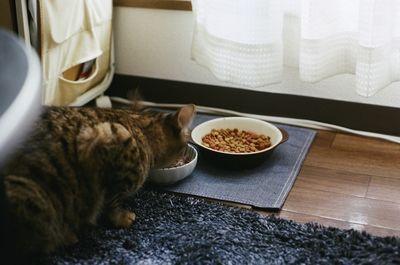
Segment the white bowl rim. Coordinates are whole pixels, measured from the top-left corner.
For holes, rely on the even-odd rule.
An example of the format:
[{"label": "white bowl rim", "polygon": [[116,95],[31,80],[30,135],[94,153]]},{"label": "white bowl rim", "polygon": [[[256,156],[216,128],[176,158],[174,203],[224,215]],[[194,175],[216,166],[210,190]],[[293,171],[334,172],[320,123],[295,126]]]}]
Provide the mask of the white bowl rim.
[{"label": "white bowl rim", "polygon": [[[284,138],[281,130],[276,126],[266,121],[258,119],[246,117],[241,117],[231,116],[229,117],[224,117],[212,119],[199,124],[191,131],[191,138],[194,143],[201,147],[217,153],[228,155],[243,156],[253,155],[263,153],[268,151],[274,148],[282,142]],[[246,153],[241,153],[225,152],[217,150],[204,146],[204,145],[193,138],[193,134],[200,128],[209,124],[209,123],[222,121],[225,120],[244,120],[253,121],[258,123],[262,123],[266,125],[276,132],[278,133],[279,137],[278,141],[274,144],[267,148],[258,151]]]},{"label": "white bowl rim", "polygon": [[0,145],[0,164],[4,163],[10,153],[12,153],[16,145],[21,144],[21,140],[31,131],[33,122],[39,117],[42,107],[41,109],[42,93],[42,79],[40,59],[34,49],[23,42],[11,33],[4,30],[0,29],[0,35],[6,37],[6,42],[11,41],[23,54],[27,61],[28,66],[26,75],[21,88],[7,108],[0,115],[0,126],[1,130]]},{"label": "white bowl rim", "polygon": [[190,162],[184,164],[179,166],[174,167],[158,168],[154,168],[150,170],[152,171],[167,171],[174,170],[189,166],[190,165],[194,163],[198,156],[198,154],[197,150],[193,144],[188,143],[188,147],[192,149],[194,151],[194,155]]}]

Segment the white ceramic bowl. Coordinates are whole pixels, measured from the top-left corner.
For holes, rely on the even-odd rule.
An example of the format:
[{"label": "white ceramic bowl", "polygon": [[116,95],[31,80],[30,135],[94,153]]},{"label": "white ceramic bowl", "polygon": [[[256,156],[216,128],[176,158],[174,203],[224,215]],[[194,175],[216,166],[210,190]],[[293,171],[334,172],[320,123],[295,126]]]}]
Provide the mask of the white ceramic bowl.
[{"label": "white ceramic bowl", "polygon": [[198,154],[196,148],[192,145],[188,144],[186,153],[186,157],[191,161],[181,166],[165,168],[157,168],[150,170],[149,177],[148,181],[158,185],[171,185],[185,178],[191,174],[194,170],[197,164]]},{"label": "white ceramic bowl", "polygon": [[32,48],[27,46],[14,34],[0,28],[0,104],[0,166],[7,160],[9,155],[21,144],[30,131],[33,123],[39,115],[41,110],[42,89],[41,82],[41,68],[39,59],[36,53]]},{"label": "white ceramic bowl", "polygon": [[[256,119],[244,117],[224,117],[210,120],[200,124],[193,129],[191,134],[192,140],[200,149],[201,153],[213,163],[228,168],[234,168],[238,169],[243,168],[251,168],[263,162],[272,152],[278,145],[288,140],[288,133],[284,130],[270,123]],[[270,137],[271,142],[271,146],[262,150],[250,153],[234,153],[215,150],[202,144],[202,137],[211,132],[212,129],[228,129],[226,128],[250,131],[259,134],[263,134]]]}]

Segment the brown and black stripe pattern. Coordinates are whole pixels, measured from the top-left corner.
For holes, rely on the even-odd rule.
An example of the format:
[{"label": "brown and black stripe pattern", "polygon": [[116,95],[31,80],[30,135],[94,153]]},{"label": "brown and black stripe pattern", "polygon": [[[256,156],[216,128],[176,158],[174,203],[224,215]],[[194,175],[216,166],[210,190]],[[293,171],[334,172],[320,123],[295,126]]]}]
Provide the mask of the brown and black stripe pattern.
[{"label": "brown and black stripe pattern", "polygon": [[76,242],[80,233],[88,225],[94,225],[99,215],[104,214],[115,227],[128,227],[136,217],[133,213],[121,208],[123,200],[142,186],[151,167],[165,165],[176,159],[187,144],[186,130],[195,113],[195,105],[188,105],[171,114],[155,112],[140,112],[118,109],[55,107],[45,108],[31,135],[15,154],[11,160],[0,172],[5,177],[4,182],[10,218],[15,229],[16,248],[23,250],[27,253],[50,253],[60,248]]}]

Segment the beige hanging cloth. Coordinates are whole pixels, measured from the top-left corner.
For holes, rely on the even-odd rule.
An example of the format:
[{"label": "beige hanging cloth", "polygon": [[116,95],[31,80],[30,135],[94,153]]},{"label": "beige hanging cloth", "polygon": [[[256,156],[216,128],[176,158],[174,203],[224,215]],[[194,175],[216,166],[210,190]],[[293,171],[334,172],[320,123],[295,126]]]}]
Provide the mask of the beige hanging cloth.
[{"label": "beige hanging cloth", "polygon": [[112,57],[112,0],[39,0],[40,16],[40,52],[43,70],[44,92],[44,104],[58,106],[76,104],[77,99],[88,93],[92,98],[106,89],[111,81],[114,67]]}]

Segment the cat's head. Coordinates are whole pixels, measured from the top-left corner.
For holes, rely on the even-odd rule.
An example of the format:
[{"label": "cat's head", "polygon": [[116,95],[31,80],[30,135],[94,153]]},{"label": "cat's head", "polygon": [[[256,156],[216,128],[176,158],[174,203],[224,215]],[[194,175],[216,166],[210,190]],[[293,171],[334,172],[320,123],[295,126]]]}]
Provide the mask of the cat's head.
[{"label": "cat's head", "polygon": [[179,109],[173,113],[158,113],[157,115],[151,114],[155,118],[151,123],[152,125],[147,127],[146,131],[147,137],[153,149],[154,159],[154,167],[165,167],[171,165],[171,163],[177,160],[183,153],[187,146],[187,144],[190,138],[190,132],[189,127],[195,115],[196,111],[195,105],[189,104]]}]

